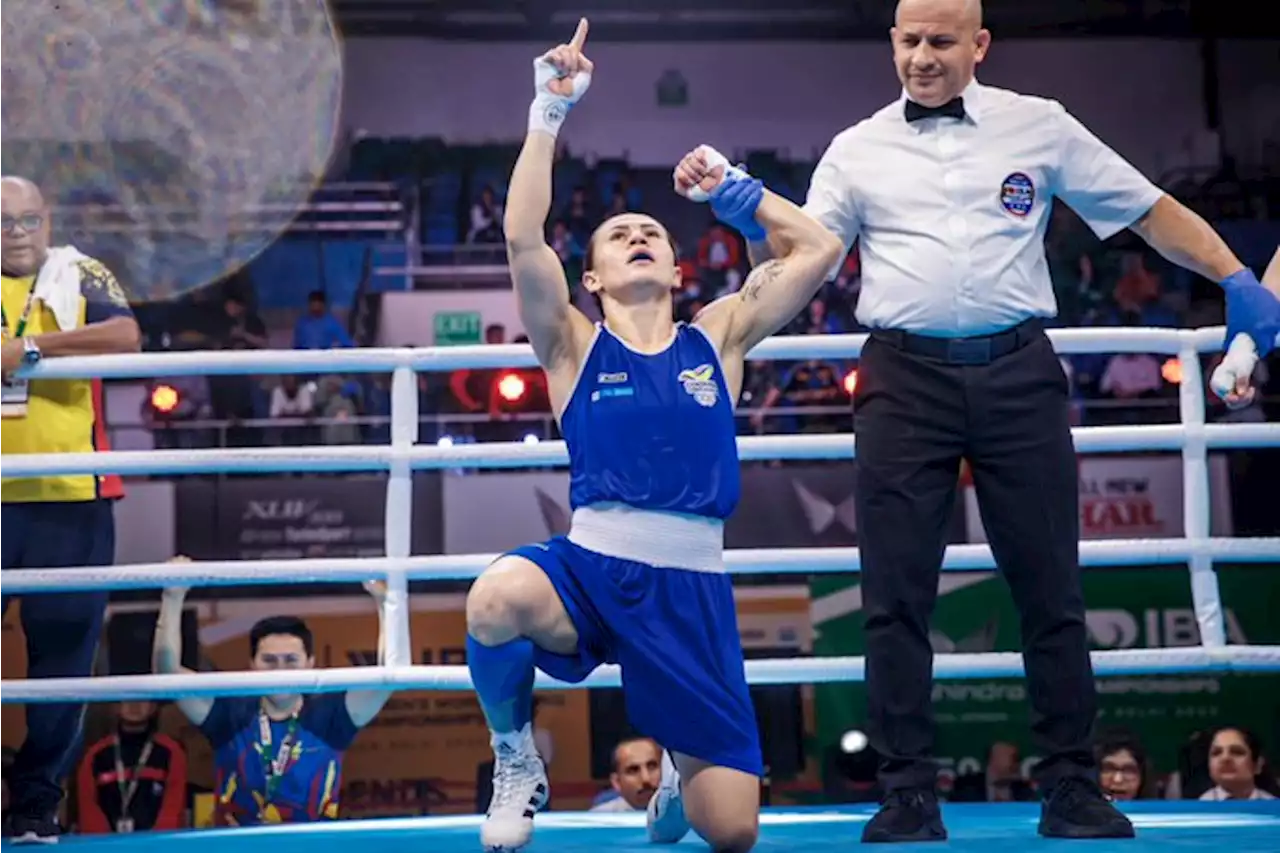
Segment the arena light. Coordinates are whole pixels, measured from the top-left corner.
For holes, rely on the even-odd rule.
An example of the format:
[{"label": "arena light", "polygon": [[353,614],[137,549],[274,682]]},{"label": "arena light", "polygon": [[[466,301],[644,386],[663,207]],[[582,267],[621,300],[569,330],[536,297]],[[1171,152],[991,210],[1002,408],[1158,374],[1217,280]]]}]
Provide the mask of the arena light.
[{"label": "arena light", "polygon": [[844,733],[840,740],[840,745],[841,751],[847,754],[852,754],[861,752],[866,749],[869,743],[869,739],[864,732],[857,730],[849,730]]},{"label": "arena light", "polygon": [[522,399],[526,392],[526,384],[523,378],[517,373],[507,373],[500,378],[498,384],[498,391],[501,397],[508,402],[516,402]]},{"label": "arena light", "polygon": [[1181,384],[1183,374],[1181,361],[1177,358],[1169,358],[1163,364],[1161,368],[1161,374],[1164,380],[1171,384]]},{"label": "arena light", "polygon": [[454,446],[454,439],[448,435],[443,435],[436,442],[437,446],[443,448],[449,448]]},{"label": "arena light", "polygon": [[528,444],[535,444],[539,443],[540,439],[536,434],[532,433],[527,433],[523,438],[523,443]]},{"label": "arena light", "polygon": [[180,396],[177,390],[169,384],[159,384],[153,388],[150,397],[150,405],[157,412],[161,414],[168,414],[173,412],[177,407],[180,401]]},{"label": "arena light", "polygon": [[857,384],[857,370],[852,368],[844,378],[843,383],[844,390],[851,396],[854,394]]}]

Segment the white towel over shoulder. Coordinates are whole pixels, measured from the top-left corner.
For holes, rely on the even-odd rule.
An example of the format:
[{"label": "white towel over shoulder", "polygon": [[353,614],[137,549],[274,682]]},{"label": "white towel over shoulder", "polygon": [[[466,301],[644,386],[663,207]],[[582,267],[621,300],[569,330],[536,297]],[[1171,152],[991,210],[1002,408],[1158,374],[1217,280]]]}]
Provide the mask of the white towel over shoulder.
[{"label": "white towel over shoulder", "polygon": [[59,329],[63,331],[73,330],[79,326],[80,317],[81,273],[78,263],[91,259],[72,246],[50,248],[47,258],[38,275],[34,288],[34,296],[48,306],[56,319]]}]

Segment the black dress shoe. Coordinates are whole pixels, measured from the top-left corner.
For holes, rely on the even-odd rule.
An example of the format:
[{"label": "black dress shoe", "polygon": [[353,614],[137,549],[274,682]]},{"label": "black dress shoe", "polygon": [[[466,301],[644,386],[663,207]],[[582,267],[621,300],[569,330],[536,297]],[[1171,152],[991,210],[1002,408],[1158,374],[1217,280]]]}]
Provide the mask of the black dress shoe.
[{"label": "black dress shoe", "polygon": [[864,827],[862,838],[863,843],[879,843],[941,841],[946,840],[947,834],[942,822],[938,801],[934,791],[926,789],[902,789],[889,792],[882,802],[881,808]]},{"label": "black dress shoe", "polygon": [[1085,777],[1063,777],[1051,788],[1042,804],[1042,815],[1038,829],[1040,835],[1047,837],[1070,838],[1131,838],[1135,836],[1134,826],[1105,796],[1095,781]]},{"label": "black dress shoe", "polygon": [[55,814],[42,815],[29,815],[14,813],[10,815],[9,825],[7,829],[11,844],[56,844],[61,833],[60,827]]}]

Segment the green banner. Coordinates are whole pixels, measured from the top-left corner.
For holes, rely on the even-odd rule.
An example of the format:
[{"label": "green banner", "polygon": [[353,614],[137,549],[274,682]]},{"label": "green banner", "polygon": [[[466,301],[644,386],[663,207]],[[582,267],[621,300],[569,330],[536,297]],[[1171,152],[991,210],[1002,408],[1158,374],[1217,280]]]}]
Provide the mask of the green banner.
[{"label": "green banner", "polygon": [[482,322],[481,313],[477,311],[465,311],[463,312],[438,312],[434,314],[434,345],[439,346],[448,346],[474,344],[480,344]]},{"label": "green banner", "polygon": [[[1194,731],[1226,723],[1252,728],[1267,742],[1273,737],[1280,700],[1280,675],[1194,675],[1099,678],[1100,727],[1126,727],[1141,736],[1159,773],[1175,770],[1178,749]],[[1095,649],[1131,649],[1197,645],[1198,636],[1187,569],[1090,569],[1084,573],[1090,635]],[[1036,758],[1029,734],[1029,706],[1022,678],[935,682],[933,698],[938,727],[937,754],[944,769],[962,773],[981,770],[986,749],[995,740],[1017,743],[1026,762]],[[1020,650],[1018,617],[1007,587],[1001,579],[990,573],[944,573],[931,635],[935,652],[1011,652]],[[1280,599],[1280,566],[1252,565],[1219,568],[1219,581],[1227,618],[1228,642],[1242,644],[1280,644],[1280,622],[1275,605]],[[811,584],[815,656],[864,654],[861,605],[857,576],[820,577]],[[863,682],[815,686],[817,744],[835,744],[845,731],[863,728],[867,696]]]}]

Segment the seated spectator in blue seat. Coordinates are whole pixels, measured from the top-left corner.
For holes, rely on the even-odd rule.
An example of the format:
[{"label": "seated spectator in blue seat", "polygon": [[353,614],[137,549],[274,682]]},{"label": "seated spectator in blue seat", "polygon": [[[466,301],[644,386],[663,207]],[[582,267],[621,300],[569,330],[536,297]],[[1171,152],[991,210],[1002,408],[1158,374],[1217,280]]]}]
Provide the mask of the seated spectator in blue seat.
[{"label": "seated spectator in blue seat", "polygon": [[326,296],[323,291],[317,290],[309,293],[307,313],[299,318],[295,326],[293,345],[295,349],[329,349],[343,347],[355,347],[354,342],[347,331],[340,322],[328,309]]},{"label": "seated spectator in blue seat", "polygon": [[566,278],[570,285],[570,291],[574,292],[580,288],[585,254],[585,246],[575,237],[566,221],[561,219],[554,222],[552,229],[551,238],[549,243],[560,259],[565,269]]},{"label": "seated spectator in blue seat", "polygon": [[493,244],[502,243],[504,239],[502,230],[503,206],[498,202],[492,187],[486,186],[481,189],[479,198],[470,208],[470,223],[466,242],[474,244]]},{"label": "seated spectator in blue seat", "polygon": [[616,186],[616,192],[623,196],[627,212],[639,212],[643,210],[643,199],[642,192],[633,182],[631,171],[624,171],[619,177]]},{"label": "seated spectator in blue seat", "polygon": [[591,207],[586,187],[577,185],[572,192],[571,198],[560,218],[566,222],[571,232],[581,245],[586,246],[597,222],[597,217]]}]

